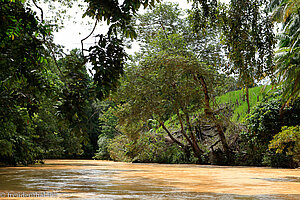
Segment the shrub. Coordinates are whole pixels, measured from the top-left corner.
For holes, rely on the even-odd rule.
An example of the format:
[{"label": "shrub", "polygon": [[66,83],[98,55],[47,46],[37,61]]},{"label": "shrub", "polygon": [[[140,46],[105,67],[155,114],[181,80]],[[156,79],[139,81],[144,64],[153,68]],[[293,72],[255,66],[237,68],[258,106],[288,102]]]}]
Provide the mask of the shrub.
[{"label": "shrub", "polygon": [[283,126],[281,132],[280,132],[274,136],[269,145],[269,149],[276,149],[276,153],[279,154],[286,152],[286,154],[292,156],[295,162],[299,162],[300,160],[300,126],[298,125],[296,126]]},{"label": "shrub", "polygon": [[112,140],[105,135],[99,135],[98,144],[99,150],[98,148],[97,152],[93,158],[96,159],[102,160],[106,160],[110,159],[109,151],[108,150],[108,146],[111,141]]},{"label": "shrub", "polygon": [[108,146],[108,150],[109,152],[110,158],[116,161],[135,162],[146,162],[150,163],[154,162],[159,163],[178,163],[195,162],[196,160],[190,157],[191,161],[187,159],[183,151],[175,144],[171,144],[166,142],[164,133],[158,133],[151,131],[147,132],[141,133],[137,139],[133,140],[126,135],[120,135],[116,137],[112,140]]},{"label": "shrub", "polygon": [[[253,109],[246,119],[246,124],[248,128],[248,131],[241,134],[242,145],[246,151],[245,160],[245,164],[250,165],[265,165],[279,167],[294,167],[294,163],[292,160],[291,152],[295,152],[295,143],[299,142],[299,138],[295,136],[299,133],[294,129],[286,129],[281,127],[290,126],[295,126],[299,125],[300,119],[300,98],[292,105],[281,110],[282,106],[281,96],[280,93],[274,93],[265,99]],[[291,139],[290,137],[291,132],[293,136]],[[271,141],[270,148],[268,146]],[[272,149],[277,149],[277,153],[276,151]]]}]

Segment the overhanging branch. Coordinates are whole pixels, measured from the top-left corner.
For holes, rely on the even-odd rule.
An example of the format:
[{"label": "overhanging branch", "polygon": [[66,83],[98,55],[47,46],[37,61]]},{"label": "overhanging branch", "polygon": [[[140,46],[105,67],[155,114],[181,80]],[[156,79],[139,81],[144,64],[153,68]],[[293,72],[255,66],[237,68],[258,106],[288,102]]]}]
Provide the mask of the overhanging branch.
[{"label": "overhanging branch", "polygon": [[84,52],[83,54],[84,49],[83,44],[84,40],[88,39],[93,33],[95,31],[98,21],[98,19],[96,19],[94,26],[92,30],[89,35],[81,40],[81,44],[82,50],[81,48],[82,54],[82,56],[84,56]]}]

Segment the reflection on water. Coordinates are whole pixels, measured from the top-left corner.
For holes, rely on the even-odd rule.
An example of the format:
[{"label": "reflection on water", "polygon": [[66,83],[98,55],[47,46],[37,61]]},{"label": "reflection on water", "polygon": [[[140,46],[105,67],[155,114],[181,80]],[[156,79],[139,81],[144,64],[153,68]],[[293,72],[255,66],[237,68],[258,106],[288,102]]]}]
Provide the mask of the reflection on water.
[{"label": "reflection on water", "polygon": [[[300,199],[300,170],[260,168],[230,167],[205,166],[193,165],[170,165],[148,164],[139,164],[117,163],[105,161],[71,160],[47,160],[45,165],[38,165],[30,167],[14,167],[0,168],[0,196],[3,199],[19,199],[17,198],[7,198],[7,193],[24,194],[31,194],[35,192],[53,192],[56,197],[47,199]],[[46,199],[44,198],[34,198],[37,199]],[[21,197],[24,199],[33,199]]]},{"label": "reflection on water", "polygon": [[285,177],[283,178],[264,178],[263,180],[271,181],[280,182],[300,182],[300,177]]}]

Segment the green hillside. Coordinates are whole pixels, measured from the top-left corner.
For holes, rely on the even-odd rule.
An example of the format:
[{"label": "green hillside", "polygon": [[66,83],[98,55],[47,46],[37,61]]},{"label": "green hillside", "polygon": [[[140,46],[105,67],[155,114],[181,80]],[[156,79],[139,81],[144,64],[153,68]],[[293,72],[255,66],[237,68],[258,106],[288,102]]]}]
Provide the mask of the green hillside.
[{"label": "green hillside", "polygon": [[[245,94],[245,90],[241,89],[243,90],[232,91],[225,94],[217,98],[216,100],[219,105],[227,105],[227,107],[229,107],[233,110],[232,119],[232,120],[236,121],[240,121],[241,120],[246,116],[247,112],[247,104]],[[255,106],[258,102],[262,100],[265,95],[269,93],[272,89],[272,86],[268,85],[269,86],[260,86],[252,88],[249,89],[249,99],[250,105],[251,107]]]}]

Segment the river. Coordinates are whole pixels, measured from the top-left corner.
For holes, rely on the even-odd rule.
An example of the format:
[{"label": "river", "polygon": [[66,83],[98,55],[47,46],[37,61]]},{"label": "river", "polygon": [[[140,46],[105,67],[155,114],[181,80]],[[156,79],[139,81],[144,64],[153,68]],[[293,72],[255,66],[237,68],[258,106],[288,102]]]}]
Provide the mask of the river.
[{"label": "river", "polygon": [[44,165],[37,165],[26,167],[4,167],[0,168],[0,199],[93,199],[105,199],[109,200],[120,199],[153,199],[157,200],[162,199],[240,199],[244,200],[253,199],[300,199],[300,169],[282,169],[250,167],[234,167],[203,165],[191,165],[187,164],[179,165],[123,163],[119,162],[88,160],[46,160]]}]

